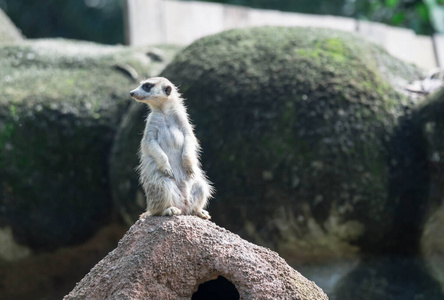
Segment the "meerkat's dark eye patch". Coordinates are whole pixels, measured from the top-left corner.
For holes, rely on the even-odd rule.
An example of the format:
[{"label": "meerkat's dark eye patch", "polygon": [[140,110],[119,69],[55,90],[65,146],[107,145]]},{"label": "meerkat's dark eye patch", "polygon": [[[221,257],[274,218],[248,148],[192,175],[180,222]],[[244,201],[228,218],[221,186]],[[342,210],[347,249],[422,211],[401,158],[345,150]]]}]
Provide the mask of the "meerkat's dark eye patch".
[{"label": "meerkat's dark eye patch", "polygon": [[147,92],[149,92],[154,85],[150,83],[145,83],[142,85],[142,89],[146,91]]},{"label": "meerkat's dark eye patch", "polygon": [[172,87],[168,85],[168,87],[167,85],[164,89],[166,95],[169,96],[171,93]]}]

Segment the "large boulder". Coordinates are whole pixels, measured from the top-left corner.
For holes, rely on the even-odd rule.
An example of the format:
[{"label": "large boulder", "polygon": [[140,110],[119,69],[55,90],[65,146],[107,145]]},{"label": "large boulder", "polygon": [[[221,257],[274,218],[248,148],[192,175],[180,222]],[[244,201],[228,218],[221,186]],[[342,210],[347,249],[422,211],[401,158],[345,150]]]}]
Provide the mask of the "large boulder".
[{"label": "large boulder", "polygon": [[444,88],[440,91],[433,95],[424,103],[418,109],[414,115],[414,123],[423,135],[423,145],[427,159],[425,166],[428,172],[429,178],[425,195],[427,196],[429,205],[425,206],[426,214],[426,219],[422,228],[421,234],[421,252],[431,273],[440,283],[444,291],[444,234],[442,229],[444,225]]},{"label": "large boulder", "polygon": [[250,243],[211,222],[192,216],[180,216],[176,217],[149,217],[136,223],[121,240],[118,247],[101,261],[79,282],[71,293],[64,300],[99,299],[246,299],[314,299],[319,300],[328,299],[327,295],[318,287],[289,266],[285,261],[272,251]]},{"label": "large boulder", "polygon": [[[17,243],[35,250],[47,250],[82,241],[111,218],[112,206],[108,180],[108,157],[117,127],[130,102],[128,91],[139,79],[158,72],[164,61],[154,61],[146,55],[146,49],[136,49],[120,46],[107,46],[90,43],[55,39],[28,41],[14,45],[0,46],[0,232]],[[17,250],[17,258],[25,256],[27,251],[14,246]],[[0,259],[14,260],[13,255],[0,257]],[[0,248],[10,247],[1,243]]]},{"label": "large boulder", "polygon": [[[393,162],[390,143],[397,119],[412,103],[403,93],[401,86],[420,77],[419,70],[392,57],[379,47],[353,34],[321,29],[264,27],[232,30],[200,39],[179,53],[161,74],[180,87],[203,148],[203,165],[217,190],[216,199],[211,202],[209,209],[215,221],[251,240],[275,249],[291,263],[354,256],[360,249],[370,252],[383,251],[390,247],[389,237],[398,206],[392,199],[390,193],[390,169]],[[143,194],[138,185],[134,169],[137,164],[137,150],[146,112],[145,106],[134,105],[123,122],[116,139],[115,147],[119,147],[119,155],[113,155],[111,167],[124,156],[128,164],[127,171],[110,177],[113,183],[122,183],[113,194],[122,207],[127,219],[134,220],[144,208]]]},{"label": "large boulder", "polygon": [[381,299],[381,295],[386,299],[398,300],[410,298],[421,299],[443,299],[444,283],[444,235],[442,229],[444,225],[444,161],[444,90],[441,90],[410,110],[400,118],[392,139],[391,147],[396,164],[391,168],[391,185],[390,194],[397,206],[392,229],[389,235],[392,241],[392,252],[389,256],[366,258],[353,270],[339,281],[331,295],[333,299]]},{"label": "large boulder", "polygon": [[421,299],[434,300],[444,299],[444,295],[437,281],[431,276],[422,260],[418,257],[398,255],[367,258],[358,264],[351,272],[339,280],[334,289],[329,295],[330,299],[335,300],[351,300],[355,299],[366,300],[378,300],[382,299],[389,300]]},{"label": "large boulder", "polygon": [[19,260],[11,261],[6,261],[0,260],[0,299],[15,300],[29,300],[60,299],[72,289],[96,263],[116,247],[119,240],[124,234],[128,228],[120,224],[111,224],[103,227],[89,239],[82,244],[59,248],[52,252],[46,252],[34,254]]},{"label": "large boulder", "polygon": [[113,145],[110,160],[110,168],[109,173],[111,191],[114,204],[119,214],[125,221],[127,225],[132,225],[139,215],[145,211],[146,205],[144,193],[138,183],[139,182],[136,170],[138,163],[138,153],[140,142],[144,129],[144,123],[148,112],[147,105],[136,102],[133,102],[124,116],[117,132],[114,144]]}]

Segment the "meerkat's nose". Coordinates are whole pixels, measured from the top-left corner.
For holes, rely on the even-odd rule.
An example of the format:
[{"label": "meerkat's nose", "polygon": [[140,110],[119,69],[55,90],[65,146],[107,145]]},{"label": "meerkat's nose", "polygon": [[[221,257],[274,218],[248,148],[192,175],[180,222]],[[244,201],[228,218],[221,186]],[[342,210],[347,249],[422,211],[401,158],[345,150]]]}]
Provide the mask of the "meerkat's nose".
[{"label": "meerkat's nose", "polygon": [[135,93],[133,92],[135,91],[130,91],[130,96],[132,96],[133,97]]}]

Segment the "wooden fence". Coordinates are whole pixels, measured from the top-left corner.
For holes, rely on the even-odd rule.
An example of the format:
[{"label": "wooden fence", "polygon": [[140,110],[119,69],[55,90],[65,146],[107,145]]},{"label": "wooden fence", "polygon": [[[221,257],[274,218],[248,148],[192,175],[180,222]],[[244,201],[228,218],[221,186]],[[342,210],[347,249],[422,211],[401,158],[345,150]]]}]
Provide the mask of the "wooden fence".
[{"label": "wooden fence", "polygon": [[444,35],[424,36],[415,34],[412,30],[394,27],[378,23],[357,20],[343,17],[320,15],[313,15],[258,9],[214,3],[191,1],[159,0],[125,0],[125,12],[126,42],[130,45],[140,45],[173,44],[186,45],[201,37],[234,28],[269,25],[331,28],[351,32],[357,32],[366,38],[380,45],[394,56],[427,69],[438,67],[444,68]]}]

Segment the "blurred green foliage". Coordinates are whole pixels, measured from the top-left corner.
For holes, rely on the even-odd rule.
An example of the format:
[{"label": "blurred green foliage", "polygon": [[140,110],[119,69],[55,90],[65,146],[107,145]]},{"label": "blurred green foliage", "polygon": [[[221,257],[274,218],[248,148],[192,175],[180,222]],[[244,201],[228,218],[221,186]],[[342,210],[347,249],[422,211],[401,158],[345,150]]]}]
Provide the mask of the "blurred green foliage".
[{"label": "blurred green foliage", "polygon": [[43,1],[39,0],[0,0],[0,7],[11,19],[27,38],[52,37],[63,37],[73,39],[86,40],[109,44],[124,43],[123,15],[123,0],[47,0]]}]

